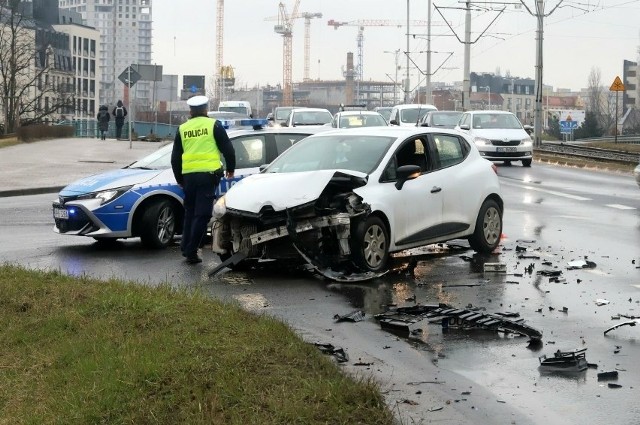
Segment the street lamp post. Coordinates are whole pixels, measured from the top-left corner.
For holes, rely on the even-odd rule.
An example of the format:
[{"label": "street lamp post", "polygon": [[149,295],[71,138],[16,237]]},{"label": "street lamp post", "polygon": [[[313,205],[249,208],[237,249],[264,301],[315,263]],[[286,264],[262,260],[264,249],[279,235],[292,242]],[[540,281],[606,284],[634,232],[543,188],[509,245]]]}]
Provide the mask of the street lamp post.
[{"label": "street lamp post", "polygon": [[490,86],[482,86],[481,89],[486,89],[488,93],[488,109],[491,109],[491,93]]},{"label": "street lamp post", "polygon": [[399,64],[398,64],[400,49],[396,49],[395,51],[384,51],[384,53],[391,53],[395,54],[395,71],[394,90],[394,105],[397,104],[397,86],[398,76]]}]

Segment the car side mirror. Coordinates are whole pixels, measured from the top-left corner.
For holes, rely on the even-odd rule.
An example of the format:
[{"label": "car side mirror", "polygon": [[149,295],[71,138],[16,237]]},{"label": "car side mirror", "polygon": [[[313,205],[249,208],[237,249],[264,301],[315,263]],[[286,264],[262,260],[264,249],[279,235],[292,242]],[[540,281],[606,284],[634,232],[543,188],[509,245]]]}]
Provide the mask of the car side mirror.
[{"label": "car side mirror", "polygon": [[266,118],[268,119],[266,120],[271,121],[275,121],[274,117],[272,116],[270,116]]},{"label": "car side mirror", "polygon": [[470,130],[470,126],[467,124],[462,124],[459,126],[461,130],[468,130],[466,131]]},{"label": "car side mirror", "polygon": [[281,126],[286,127],[288,127],[288,125],[286,121],[283,121],[281,124]]},{"label": "car side mirror", "polygon": [[530,135],[534,132],[534,130],[533,126],[529,125],[524,125],[523,127],[526,132]]},{"label": "car side mirror", "polygon": [[263,164],[259,167],[259,171],[260,173],[264,172],[264,170],[270,165],[268,164]]},{"label": "car side mirror", "polygon": [[406,165],[398,167],[396,172],[397,180],[394,186],[399,190],[401,190],[403,186],[406,181],[416,179],[421,173],[421,168],[416,165]]},{"label": "car side mirror", "polygon": [[392,125],[399,125],[397,120],[393,119],[391,120],[390,120],[389,124]]},{"label": "car side mirror", "polygon": [[419,126],[424,127],[429,127],[429,124],[427,123],[423,123]]}]

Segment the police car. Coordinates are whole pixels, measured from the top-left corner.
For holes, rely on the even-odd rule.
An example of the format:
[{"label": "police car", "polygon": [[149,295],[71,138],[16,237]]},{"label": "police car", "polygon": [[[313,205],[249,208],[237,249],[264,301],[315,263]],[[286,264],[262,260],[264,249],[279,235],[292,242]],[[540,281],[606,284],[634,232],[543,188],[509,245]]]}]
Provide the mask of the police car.
[{"label": "police car", "polygon": [[[55,221],[54,232],[67,235],[88,236],[100,241],[110,241],[120,238],[140,237],[145,246],[153,248],[163,248],[171,244],[175,235],[181,234],[183,223],[183,192],[175,180],[171,167],[171,155],[173,143],[169,143],[151,154],[123,168],[94,175],[79,180],[62,189],[52,207],[53,217]],[[218,195],[225,193],[233,184],[247,176],[258,172],[261,166],[269,163],[285,150],[298,141],[328,127],[263,128],[267,125],[267,120],[240,120],[233,122],[223,122],[235,150],[236,158],[235,178],[228,180],[223,178],[217,191]],[[231,128],[238,125],[244,129]]]}]

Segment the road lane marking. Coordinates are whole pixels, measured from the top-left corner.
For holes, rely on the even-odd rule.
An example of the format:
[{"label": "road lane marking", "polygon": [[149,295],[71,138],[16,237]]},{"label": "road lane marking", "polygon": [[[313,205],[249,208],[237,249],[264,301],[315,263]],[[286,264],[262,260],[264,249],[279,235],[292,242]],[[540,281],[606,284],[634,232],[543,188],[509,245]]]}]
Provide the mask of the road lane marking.
[{"label": "road lane marking", "polygon": [[567,198],[578,201],[588,201],[593,200],[590,198],[583,197],[581,196],[573,195],[561,192],[545,189],[533,187],[526,185],[511,184],[504,182],[501,184],[509,185],[526,189],[539,192],[545,193],[553,195]]},{"label": "road lane marking", "polygon": [[637,208],[633,207],[619,204],[608,204],[605,206],[622,210],[634,210]]}]

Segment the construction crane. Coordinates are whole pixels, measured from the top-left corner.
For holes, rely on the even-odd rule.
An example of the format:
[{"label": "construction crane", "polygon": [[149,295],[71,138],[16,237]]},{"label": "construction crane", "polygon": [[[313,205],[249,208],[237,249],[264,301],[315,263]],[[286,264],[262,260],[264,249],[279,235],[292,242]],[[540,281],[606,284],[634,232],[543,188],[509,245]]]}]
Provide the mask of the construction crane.
[{"label": "construction crane", "polygon": [[[384,27],[388,26],[401,27],[405,26],[407,22],[405,21],[379,20],[359,20],[344,22],[335,21],[333,19],[328,21],[328,26],[333,26],[336,30],[342,26],[354,26],[358,27],[357,44],[357,50],[358,62],[356,66],[356,81],[363,81],[363,43],[364,39],[363,32],[366,26]],[[428,21],[418,20],[410,20],[409,23],[413,26],[428,26]]]},{"label": "construction crane", "polygon": [[[310,37],[311,19],[318,18],[322,18],[323,14],[319,12],[312,13],[308,12],[301,12],[296,14],[292,14],[289,19],[294,19],[305,18],[305,32],[304,55],[304,68],[303,81],[310,81]],[[266,18],[265,17],[265,21],[269,21],[278,20],[280,16],[274,16]]]},{"label": "construction crane", "polygon": [[218,102],[222,100],[223,94],[222,69],[223,57],[223,36],[224,14],[224,0],[217,0],[216,32],[216,52],[215,75],[215,95],[217,98]]},{"label": "construction crane", "polygon": [[288,14],[285,4],[281,2],[279,4],[278,24],[274,27],[274,31],[278,34],[282,35],[283,39],[283,106],[293,106],[292,70],[292,32],[294,20],[292,17],[297,15],[300,2],[300,0],[295,0],[293,11],[291,15]]}]

